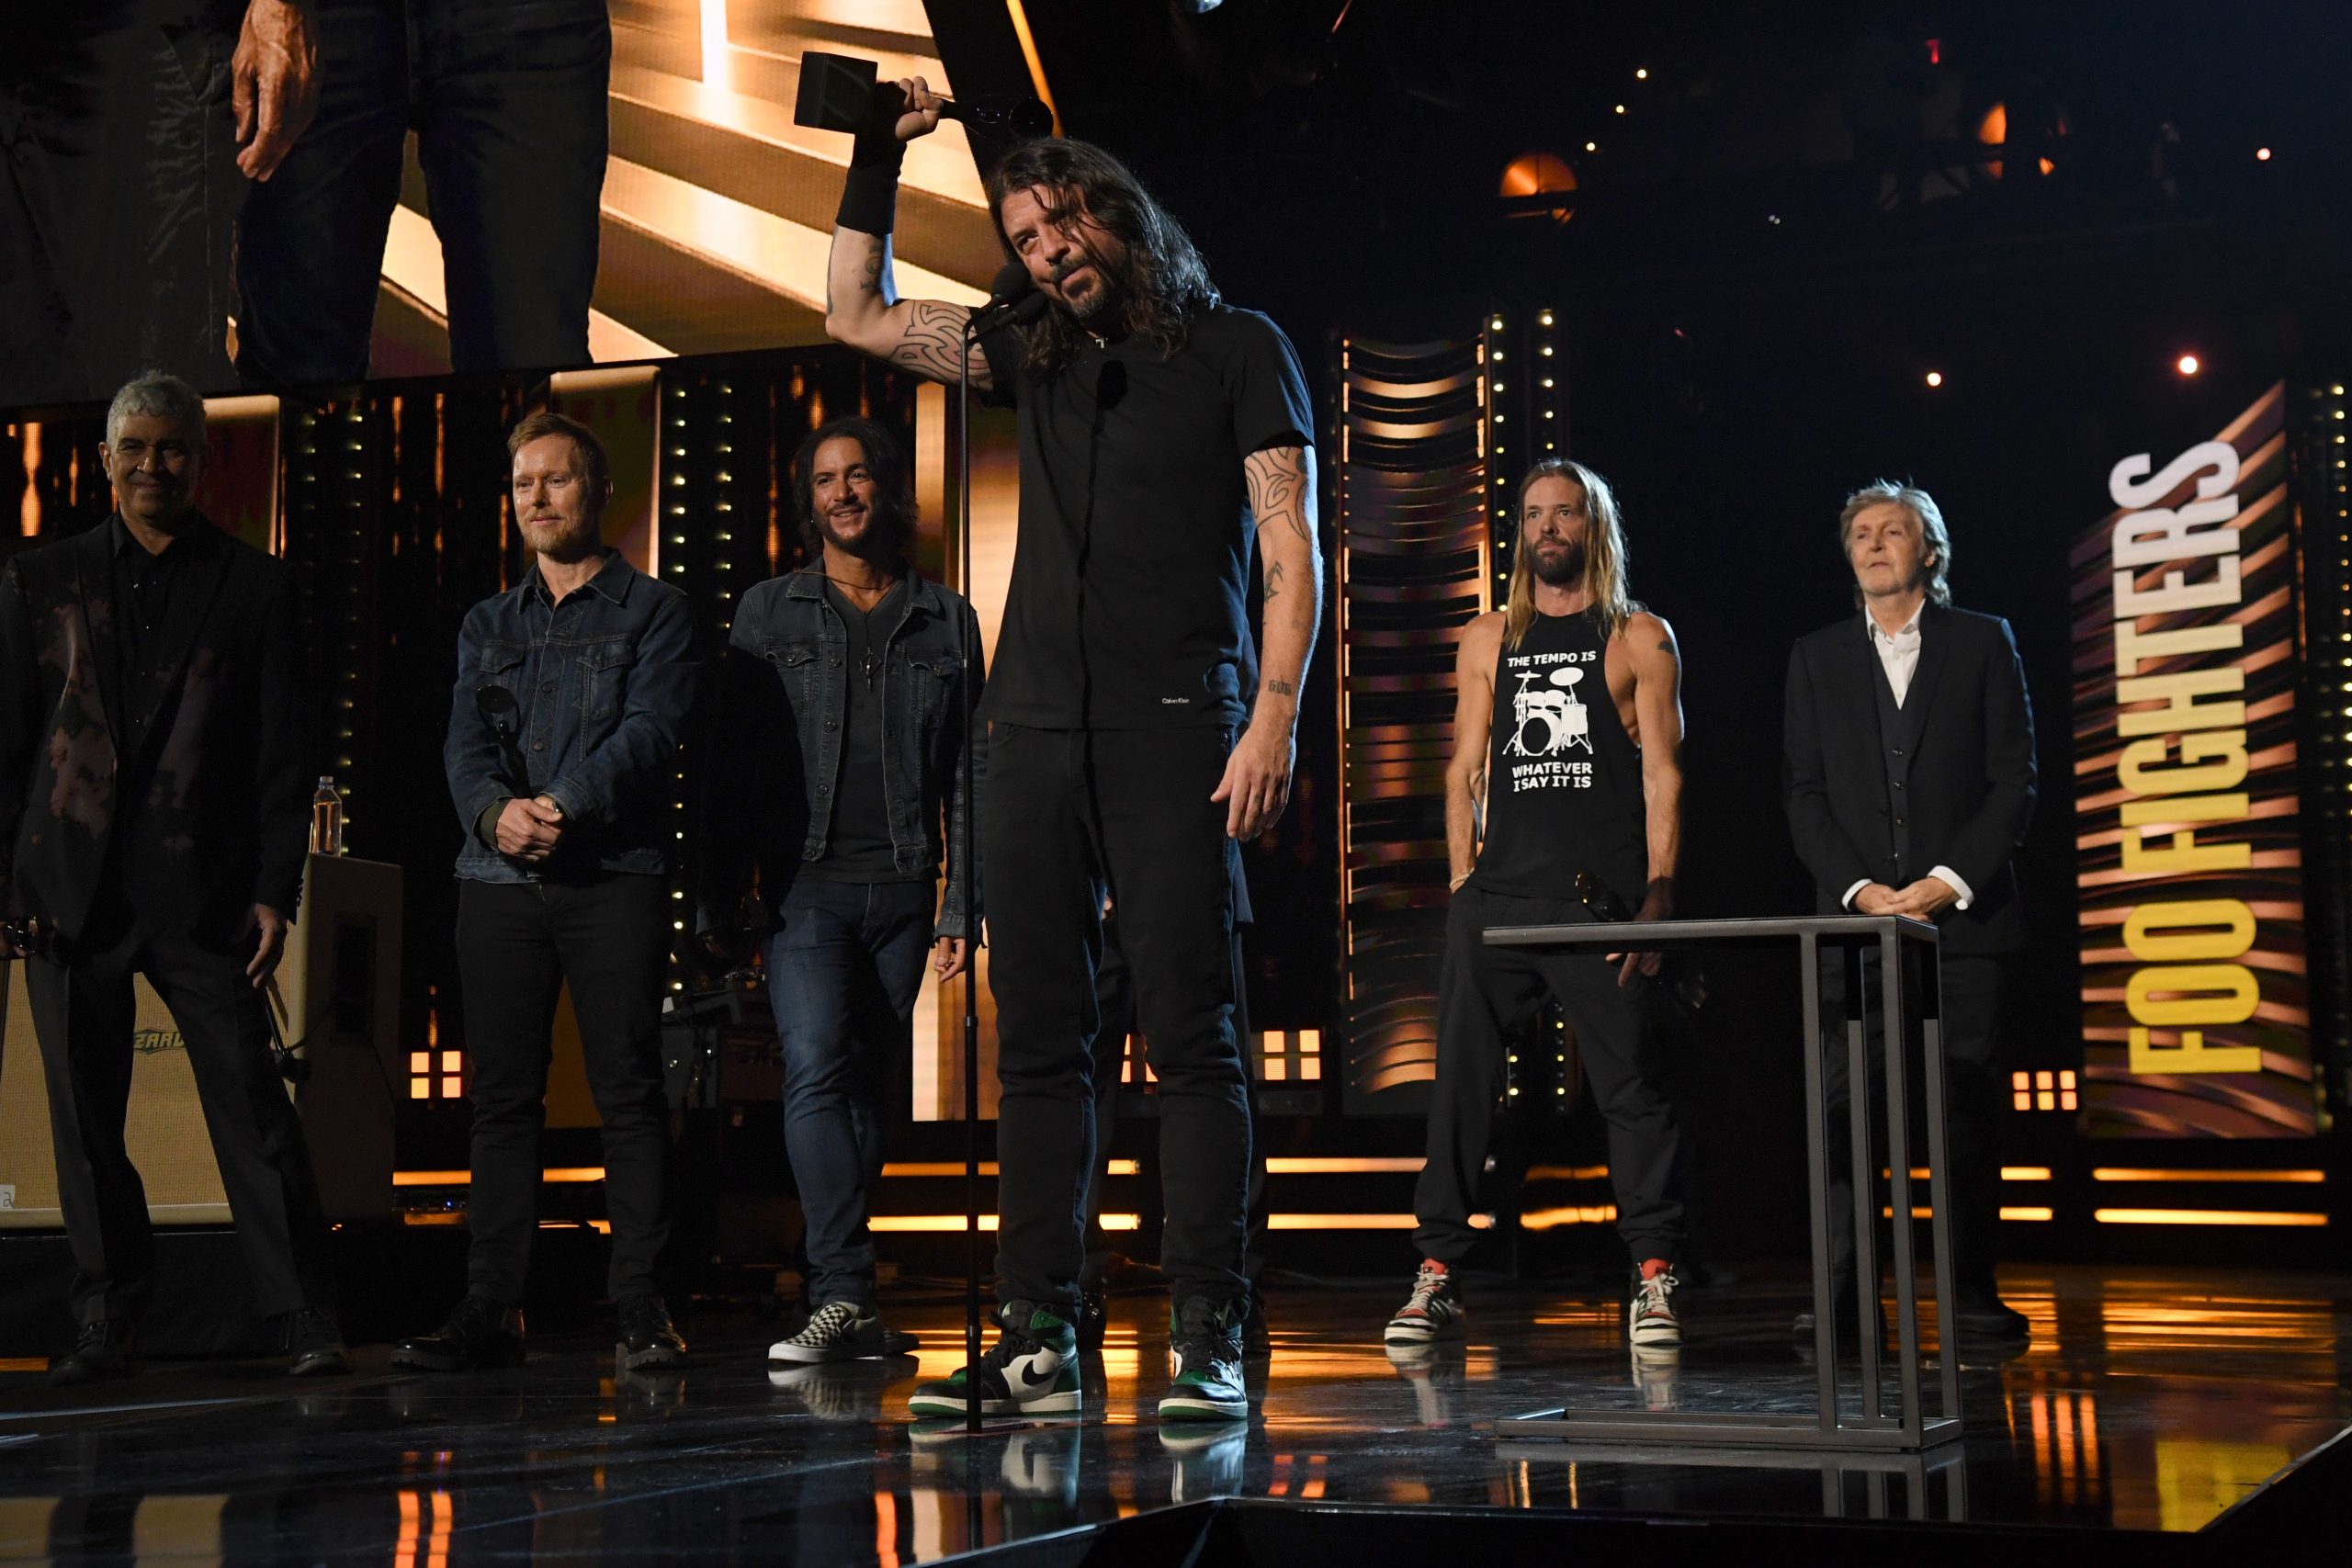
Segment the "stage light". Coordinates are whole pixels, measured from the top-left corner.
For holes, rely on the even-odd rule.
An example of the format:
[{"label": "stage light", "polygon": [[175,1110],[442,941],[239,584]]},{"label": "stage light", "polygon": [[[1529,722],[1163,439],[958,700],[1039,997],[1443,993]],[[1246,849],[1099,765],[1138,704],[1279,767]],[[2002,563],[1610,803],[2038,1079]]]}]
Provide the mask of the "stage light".
[{"label": "stage light", "polygon": [[1548,310],[1542,312],[1539,316],[1540,324],[1545,327],[1552,327],[1555,322],[1554,313]]},{"label": "stage light", "polygon": [[1597,143],[1589,141],[1585,145],[1585,150],[1589,152],[1597,152]]},{"label": "stage light", "polygon": [[1621,103],[1614,106],[1614,111],[1616,114],[1623,115],[1626,112],[1626,108],[1624,105]]},{"label": "stage light", "polygon": [[2193,377],[2199,374],[2202,367],[2199,359],[2195,354],[2184,354],[2175,362],[2177,372],[2184,377]]},{"label": "stage light", "polygon": [[1944,378],[1940,371],[1931,370],[1926,374],[1925,378],[1926,385],[1932,389],[1940,387],[1943,383]]},{"label": "stage light", "polygon": [[1647,80],[1648,73],[1645,68],[1637,68],[1634,73],[1636,80]]},{"label": "stage light", "polygon": [[2272,150],[2266,146],[2257,149],[2256,155],[2257,161],[2267,162],[2272,158]]}]

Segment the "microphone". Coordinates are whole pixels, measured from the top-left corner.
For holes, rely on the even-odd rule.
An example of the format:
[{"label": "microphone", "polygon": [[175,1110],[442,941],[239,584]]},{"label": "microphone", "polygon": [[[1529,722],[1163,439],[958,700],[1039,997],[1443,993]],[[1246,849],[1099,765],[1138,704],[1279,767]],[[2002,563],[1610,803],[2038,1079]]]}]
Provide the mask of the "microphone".
[{"label": "microphone", "polygon": [[[796,125],[855,133],[865,120],[876,88],[878,66],[873,60],[812,51],[802,55],[793,118]],[[973,128],[1008,132],[1020,140],[1050,134],[1052,112],[1036,98],[1022,95],[993,95],[957,102],[943,102],[941,114]]]},{"label": "microphone", "polygon": [[974,310],[966,329],[975,341],[1010,325],[1032,324],[1044,314],[1050,302],[1023,263],[1008,262],[993,277],[989,302]]}]

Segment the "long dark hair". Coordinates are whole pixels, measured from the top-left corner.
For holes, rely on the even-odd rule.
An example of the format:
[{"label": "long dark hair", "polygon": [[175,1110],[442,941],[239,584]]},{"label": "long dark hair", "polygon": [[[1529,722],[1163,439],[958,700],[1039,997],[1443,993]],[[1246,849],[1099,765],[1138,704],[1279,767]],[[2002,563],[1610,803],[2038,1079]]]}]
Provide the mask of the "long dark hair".
[{"label": "long dark hair", "polygon": [[858,442],[875,487],[874,514],[867,525],[902,570],[912,567],[918,516],[911,468],[904,446],[887,426],[862,417],[842,417],[827,422],[811,432],[801,444],[792,463],[792,486],[807,558],[812,565],[822,558],[823,536],[816,520],[813,495],[813,469],[818,450],[828,441],[842,437]]},{"label": "long dark hair", "polygon": [[[1123,243],[1124,259],[1094,258],[1118,291],[1119,327],[1149,342],[1165,359],[1182,348],[1193,315],[1216,304],[1219,297],[1203,260],[1184,229],[1157,203],[1131,171],[1113,154],[1088,142],[1054,137],[1017,144],[989,174],[986,184],[992,215],[1008,258],[1013,255],[1001,219],[1003,203],[1015,191],[1035,191],[1045,205],[1046,220],[1058,225],[1087,215]],[[1050,376],[1070,363],[1085,330],[1065,311],[1055,310],[1023,332],[1028,366],[1040,376]]]}]

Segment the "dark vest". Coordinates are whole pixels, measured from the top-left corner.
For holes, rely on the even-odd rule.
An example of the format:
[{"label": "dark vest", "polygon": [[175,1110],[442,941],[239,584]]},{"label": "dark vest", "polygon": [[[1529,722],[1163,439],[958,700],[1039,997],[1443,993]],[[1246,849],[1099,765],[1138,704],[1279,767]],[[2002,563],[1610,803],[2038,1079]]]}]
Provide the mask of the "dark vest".
[{"label": "dark vest", "polygon": [[[1878,714],[1880,750],[1885,776],[1889,840],[1880,858],[1888,874],[1878,879],[1893,887],[1904,887],[1918,874],[1911,863],[1906,794],[1909,736],[1903,707],[1897,705],[1888,673],[1867,627],[1863,655],[1869,660]],[[1914,690],[1905,695],[1917,697],[1917,673],[1915,669]]]}]

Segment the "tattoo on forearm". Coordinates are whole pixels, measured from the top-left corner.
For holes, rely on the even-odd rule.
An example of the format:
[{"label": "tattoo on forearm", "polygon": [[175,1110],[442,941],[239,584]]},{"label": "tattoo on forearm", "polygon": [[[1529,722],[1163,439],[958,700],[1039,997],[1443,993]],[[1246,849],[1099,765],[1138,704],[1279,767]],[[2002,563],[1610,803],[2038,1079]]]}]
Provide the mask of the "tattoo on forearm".
[{"label": "tattoo on forearm", "polygon": [[862,293],[877,298],[882,294],[881,276],[885,260],[886,245],[877,238],[870,245],[868,253],[860,270],[859,283]]},{"label": "tattoo on forearm", "polygon": [[1265,563],[1262,574],[1264,601],[1270,603],[1281,593],[1283,580],[1286,574],[1283,563],[1270,559]]},{"label": "tattoo on forearm", "polygon": [[1316,540],[1307,510],[1307,494],[1297,447],[1272,447],[1251,453],[1243,461],[1251,506],[1261,530],[1278,522],[1287,526],[1297,537],[1312,546]]},{"label": "tattoo on forearm", "polygon": [[1269,677],[1261,682],[1261,692],[1295,698],[1298,695],[1299,688],[1297,683]]}]

